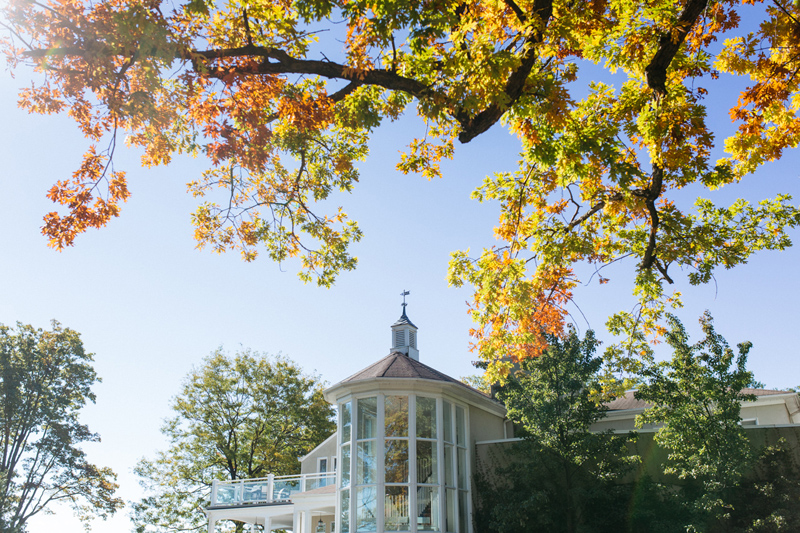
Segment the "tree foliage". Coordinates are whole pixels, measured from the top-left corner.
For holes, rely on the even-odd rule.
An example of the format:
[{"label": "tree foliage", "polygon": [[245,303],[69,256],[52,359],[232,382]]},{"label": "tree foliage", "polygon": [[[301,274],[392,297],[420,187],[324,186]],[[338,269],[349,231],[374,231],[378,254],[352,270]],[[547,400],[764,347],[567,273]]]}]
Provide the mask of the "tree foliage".
[{"label": "tree foliage", "polygon": [[123,506],[123,502],[114,496],[117,487],[116,476],[110,469],[98,467],[88,462],[80,444],[87,442],[99,442],[100,437],[79,422],[79,412],[87,403],[96,401],[91,387],[100,380],[92,367],[93,355],[85,352],[79,334],[53,321],[51,331],[46,331],[18,323],[16,329],[0,324],[0,469],[0,531],[12,533],[25,531],[28,520],[36,514],[49,512],[54,504],[67,502],[87,525],[95,517],[107,518]]},{"label": "tree foliage", "polygon": [[152,459],[141,460],[136,471],[149,495],[134,506],[136,531],[198,531],[207,527],[207,520],[202,510],[208,503],[212,481],[267,477],[268,474],[285,475],[299,472],[299,459],[335,431],[332,409],[322,396],[322,384],[314,377],[305,375],[292,361],[279,356],[271,357],[248,351],[239,352],[231,356],[219,349],[205,359],[201,367],[192,371],[185,380],[180,394],[173,400],[174,417],[168,419],[162,429],[169,442],[169,448]]},{"label": "tree foliage", "polygon": [[549,345],[539,358],[524,360],[497,395],[506,404],[509,419],[514,421],[524,439],[512,451],[507,465],[497,464],[497,470],[484,471],[477,519],[480,531],[512,531],[597,532],[618,530],[620,521],[613,509],[625,514],[625,507],[616,484],[630,469],[631,459],[627,457],[625,444],[629,436],[614,436],[609,432],[591,432],[590,427],[605,416],[605,407],[596,403],[592,397],[598,386],[599,372],[602,360],[594,355],[597,343],[591,330],[582,341],[573,330],[563,340],[553,336],[548,338]]},{"label": "tree foliage", "polygon": [[[209,168],[188,187],[201,201],[193,217],[198,243],[218,251],[237,249],[250,261],[262,249],[275,260],[301,257],[301,278],[329,286],[339,272],[356,267],[349,247],[362,233],[341,208],[323,214],[315,205],[337,191],[350,191],[359,179],[355,164],[366,156],[368,136],[384,121],[414,110],[425,123],[425,136],[410,140],[397,165],[401,171],[440,176],[439,161],[453,156],[455,140],[466,144],[500,122],[521,142],[518,170],[488,176],[473,197],[501,204],[496,246],[476,254],[455,252],[450,267],[450,282],[473,284],[476,346],[494,373],[505,374],[513,361],[540,354],[546,334],[561,332],[581,264],[598,269],[627,257],[637,268],[634,290],[639,305],[611,316],[608,327],[625,340],[606,351],[624,369],[634,369],[648,338],[663,334],[665,311],[680,304],[680,295],[666,288],[680,272],[688,272],[689,284],[707,283],[717,269],[741,265],[757,251],[789,247],[786,230],[800,223],[800,212],[785,194],[753,204],[742,199],[723,206],[699,196],[693,206],[680,203],[678,191],[690,186],[701,192],[736,183],[799,143],[800,6],[791,0],[592,0],[578,4],[572,0],[193,0],[175,3],[152,0],[9,0],[2,10],[4,48],[12,67],[28,63],[42,75],[20,95],[20,106],[34,113],[68,112],[92,144],[74,175],[58,181],[47,194],[61,209],[46,215],[43,231],[56,249],[71,245],[79,232],[108,223],[129,196],[125,173],[114,169],[112,159],[118,132],[127,132],[127,144],[143,149],[143,165],[168,164],[178,152],[206,156]],[[708,101],[728,112],[737,129],[725,140],[708,126]],[[748,85],[728,108],[717,94],[722,76]],[[579,75],[587,65],[616,74],[617,85]]]},{"label": "tree foliage", "polygon": [[746,370],[746,359],[752,343],[746,342],[738,344],[738,355],[734,353],[722,336],[715,332],[711,316],[707,312],[700,320],[705,337],[696,344],[690,345],[687,333],[678,319],[673,316],[669,317],[670,329],[665,338],[674,351],[672,359],[649,367],[644,373],[648,381],[636,393],[636,397],[654,404],[637,419],[637,424],[652,424],[663,425],[655,436],[657,444],[668,451],[668,459],[664,467],[665,473],[675,475],[684,482],[684,490],[695,513],[694,522],[701,523],[721,517],[730,512],[730,504],[726,500],[732,490],[738,487],[744,476],[753,466],[754,456],[741,423],[740,411],[741,401],[755,400],[755,396],[741,392],[753,378],[752,373]]}]

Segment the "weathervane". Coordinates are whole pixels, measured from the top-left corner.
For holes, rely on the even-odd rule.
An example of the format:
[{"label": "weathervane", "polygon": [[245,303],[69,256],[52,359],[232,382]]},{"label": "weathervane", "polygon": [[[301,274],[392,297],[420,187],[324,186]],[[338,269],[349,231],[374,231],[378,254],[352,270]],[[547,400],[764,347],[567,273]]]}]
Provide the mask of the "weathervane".
[{"label": "weathervane", "polygon": [[405,312],[405,308],[407,305],[406,300],[405,302],[405,297],[410,294],[410,291],[404,290],[403,291],[401,294],[402,297],[403,295],[403,301],[402,305],[404,309],[404,314]]}]

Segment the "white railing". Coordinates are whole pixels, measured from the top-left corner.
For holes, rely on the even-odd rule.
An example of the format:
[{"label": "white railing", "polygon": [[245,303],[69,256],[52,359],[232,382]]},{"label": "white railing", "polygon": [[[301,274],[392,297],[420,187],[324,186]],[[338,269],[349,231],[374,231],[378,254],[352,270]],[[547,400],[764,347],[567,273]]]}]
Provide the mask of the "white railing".
[{"label": "white railing", "polygon": [[275,476],[271,474],[265,478],[247,479],[227,481],[213,481],[210,506],[247,505],[284,502],[290,502],[293,494],[336,484],[336,474],[332,472],[284,476]]}]

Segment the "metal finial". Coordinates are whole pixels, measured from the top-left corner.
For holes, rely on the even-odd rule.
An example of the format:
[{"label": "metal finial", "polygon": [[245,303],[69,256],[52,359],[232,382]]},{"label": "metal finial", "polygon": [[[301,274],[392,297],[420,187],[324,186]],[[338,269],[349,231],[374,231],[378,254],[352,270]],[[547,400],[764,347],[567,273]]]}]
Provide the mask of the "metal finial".
[{"label": "metal finial", "polygon": [[407,305],[405,298],[408,295],[410,295],[410,291],[404,290],[403,291],[401,294],[402,297],[403,295],[403,301],[402,305],[404,309],[404,313],[405,312],[405,308]]}]

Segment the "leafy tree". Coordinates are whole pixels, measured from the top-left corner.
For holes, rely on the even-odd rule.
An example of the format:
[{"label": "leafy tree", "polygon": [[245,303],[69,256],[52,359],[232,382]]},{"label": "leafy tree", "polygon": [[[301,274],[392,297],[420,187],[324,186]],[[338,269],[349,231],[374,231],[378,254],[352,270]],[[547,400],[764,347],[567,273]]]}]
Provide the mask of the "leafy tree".
[{"label": "leafy tree", "polygon": [[664,338],[674,351],[673,359],[647,367],[644,375],[648,381],[636,393],[636,397],[655,404],[636,419],[638,424],[658,424],[663,426],[656,434],[656,443],[669,453],[663,472],[676,475],[684,483],[683,491],[694,514],[692,528],[703,530],[706,524],[722,517],[730,511],[729,497],[753,464],[753,453],[740,423],[740,406],[742,401],[754,400],[755,396],[743,394],[742,389],[753,380],[752,373],[746,370],[746,359],[752,343],[746,342],[738,344],[738,355],[734,353],[722,336],[715,332],[712,317],[706,312],[700,320],[705,337],[696,344],[690,345],[688,336],[681,322],[674,316],[669,317],[670,329]]},{"label": "leafy tree", "polygon": [[482,374],[475,374],[461,377],[460,381],[466,384],[475,389],[488,394],[491,392],[491,383],[488,382]]},{"label": "leafy tree", "polygon": [[322,396],[322,385],[315,377],[305,375],[292,361],[280,356],[268,356],[245,350],[230,357],[220,349],[205,358],[201,367],[192,371],[184,381],[181,393],[173,400],[174,417],[167,420],[162,430],[171,445],[153,459],[140,461],[135,470],[150,495],[134,505],[136,531],[192,531],[207,528],[207,520],[202,510],[208,503],[212,481],[265,477],[270,473],[285,475],[299,472],[299,458],[314,448],[334,431],[333,410]]},{"label": "leafy tree", "polygon": [[476,519],[481,531],[543,531],[562,532],[619,531],[620,515],[624,516],[627,498],[619,498],[621,492],[615,482],[628,471],[632,460],[627,456],[625,444],[629,437],[590,432],[590,427],[605,416],[605,407],[596,403],[591,395],[598,385],[598,374],[602,361],[594,355],[597,343],[591,331],[581,341],[573,330],[562,339],[549,335],[549,347],[539,358],[524,360],[498,395],[506,404],[509,418],[519,425],[524,441],[515,447],[507,458],[497,461],[498,472],[485,472],[480,482],[479,508]]},{"label": "leafy tree", "polygon": [[27,521],[36,514],[49,512],[53,504],[60,502],[69,503],[88,528],[90,520],[95,517],[107,518],[124,505],[121,499],[114,497],[116,476],[109,468],[100,468],[88,462],[80,444],[87,442],[99,442],[100,437],[79,422],[79,411],[86,403],[96,401],[91,386],[100,381],[92,366],[93,354],[86,353],[78,333],[53,321],[51,331],[46,331],[18,323],[16,329],[0,324],[0,451],[0,532],[25,532]]},{"label": "leafy tree", "polygon": [[[754,472],[732,495],[731,500],[732,511],[720,525],[719,531],[740,531],[750,533],[787,533],[800,530],[800,451],[796,444],[792,446],[782,437],[777,443],[765,447],[755,465]],[[795,438],[799,435],[795,431]]]},{"label": "leafy tree", "polygon": [[[453,156],[455,140],[466,144],[501,121],[520,141],[519,168],[491,175],[473,192],[477,200],[499,202],[498,245],[475,255],[457,251],[450,264],[450,282],[473,284],[477,347],[493,373],[505,374],[517,360],[538,355],[546,346],[546,334],[561,332],[578,278],[575,267],[588,263],[594,270],[626,258],[638,268],[633,290],[640,303],[634,310],[613,315],[607,326],[624,339],[606,352],[624,368],[633,368],[649,337],[664,334],[664,313],[681,299],[665,287],[683,270],[692,285],[708,283],[717,268],[738,266],[760,250],[783,249],[791,244],[785,231],[800,224],[800,212],[785,194],[753,204],[742,199],[723,206],[701,197],[688,206],[676,192],[693,184],[698,192],[736,183],[800,142],[800,40],[796,39],[800,5],[792,0],[773,0],[753,9],[751,0],[590,0],[579,5],[572,0],[264,0],[161,2],[157,0],[8,0],[1,13],[5,51],[12,67],[29,63],[41,76],[20,94],[20,106],[35,113],[68,112],[92,143],[78,171],[55,184],[48,194],[61,210],[46,214],[43,232],[56,249],[71,245],[80,232],[105,225],[129,197],[125,174],[111,167],[118,132],[128,132],[127,143],[143,149],[143,165],[167,164],[179,153],[207,156],[209,169],[188,186],[201,201],[193,217],[198,243],[218,251],[237,249],[250,261],[263,249],[274,260],[301,257],[301,277],[329,287],[339,273],[357,266],[349,248],[363,233],[341,208],[321,214],[332,191],[351,191],[359,177],[354,164],[366,156],[369,136],[385,119],[394,120],[412,107],[425,123],[425,137],[410,140],[397,168],[431,177],[440,175],[439,161]],[[725,88],[714,80],[723,75],[749,85],[729,109],[715,91]],[[738,129],[725,140],[706,123],[707,112],[730,116]],[[584,65],[616,74],[616,85],[579,75]],[[712,155],[724,145],[725,157]]]}]

